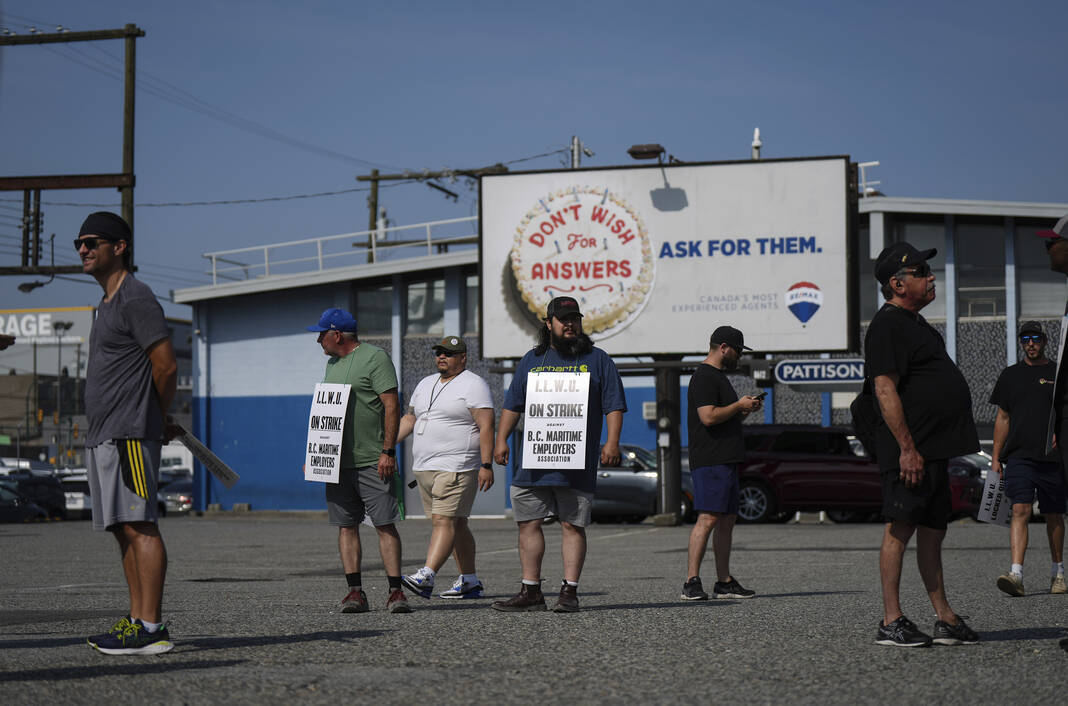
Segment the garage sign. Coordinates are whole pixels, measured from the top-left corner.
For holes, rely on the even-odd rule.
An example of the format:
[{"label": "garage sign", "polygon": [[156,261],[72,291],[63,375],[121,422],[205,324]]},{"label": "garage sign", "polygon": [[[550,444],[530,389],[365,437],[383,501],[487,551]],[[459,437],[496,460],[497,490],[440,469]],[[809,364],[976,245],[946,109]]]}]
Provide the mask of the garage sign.
[{"label": "garage sign", "polygon": [[864,360],[860,358],[850,359],[782,360],[775,366],[775,378],[780,384],[797,385],[862,384],[864,379]]}]

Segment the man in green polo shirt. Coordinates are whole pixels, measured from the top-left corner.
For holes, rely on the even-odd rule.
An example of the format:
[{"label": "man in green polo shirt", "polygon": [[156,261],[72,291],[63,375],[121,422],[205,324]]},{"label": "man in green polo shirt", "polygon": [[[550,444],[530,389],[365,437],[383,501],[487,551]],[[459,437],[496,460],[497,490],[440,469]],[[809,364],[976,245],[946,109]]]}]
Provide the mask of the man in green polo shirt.
[{"label": "man in green polo shirt", "polygon": [[359,613],[368,611],[367,597],[363,590],[360,569],[361,549],[358,525],[368,517],[377,531],[381,556],[389,582],[388,612],[408,613],[410,608],[401,587],[401,541],[395,526],[400,517],[397,501],[391,492],[392,478],[396,471],[395,448],[399,422],[398,384],[395,368],[389,356],[381,349],[358,340],[357,323],[350,313],[336,307],[324,311],[317,324],[306,329],[318,333],[318,342],[329,359],[323,382],[351,385],[341,448],[340,482],[324,484],[330,523],[339,527],[339,549],[349,590],[341,604],[341,613]]}]

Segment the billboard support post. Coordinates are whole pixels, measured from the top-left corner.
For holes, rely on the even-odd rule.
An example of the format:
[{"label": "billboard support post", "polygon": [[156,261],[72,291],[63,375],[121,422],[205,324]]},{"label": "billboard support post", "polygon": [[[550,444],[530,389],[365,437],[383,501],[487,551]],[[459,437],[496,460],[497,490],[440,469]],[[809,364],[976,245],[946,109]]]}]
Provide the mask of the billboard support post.
[{"label": "billboard support post", "polygon": [[[674,526],[680,524],[681,484],[681,441],[680,369],[676,367],[657,367],[655,372],[657,408],[657,422],[658,492],[657,513],[653,519],[656,525]],[[678,360],[679,356],[669,356],[673,360]]]}]

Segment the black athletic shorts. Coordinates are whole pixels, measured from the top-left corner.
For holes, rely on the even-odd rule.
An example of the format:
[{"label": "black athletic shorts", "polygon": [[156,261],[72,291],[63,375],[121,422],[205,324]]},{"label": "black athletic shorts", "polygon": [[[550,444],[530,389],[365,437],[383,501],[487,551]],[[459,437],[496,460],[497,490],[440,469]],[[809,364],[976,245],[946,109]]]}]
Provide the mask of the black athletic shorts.
[{"label": "black athletic shorts", "polygon": [[917,486],[908,488],[900,477],[900,469],[896,468],[882,471],[883,495],[883,515],[886,520],[894,520],[935,529],[946,529],[951,513],[951,498],[948,477],[948,459],[926,460],[922,482]]}]

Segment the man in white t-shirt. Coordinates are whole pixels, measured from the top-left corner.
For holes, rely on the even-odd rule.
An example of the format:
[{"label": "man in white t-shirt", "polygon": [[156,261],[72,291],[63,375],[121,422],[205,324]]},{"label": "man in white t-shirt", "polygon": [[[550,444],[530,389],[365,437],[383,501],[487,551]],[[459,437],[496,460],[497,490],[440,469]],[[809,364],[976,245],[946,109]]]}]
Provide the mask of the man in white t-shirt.
[{"label": "man in white t-shirt", "polygon": [[478,490],[488,491],[494,483],[492,460],[494,433],[494,409],[489,387],[484,379],[466,369],[466,344],[459,336],[446,336],[433,347],[438,373],[424,378],[412,394],[407,412],[401,419],[398,442],[411,435],[413,440],[413,466],[426,514],[432,518],[433,528],[425,566],[415,573],[401,578],[406,589],[423,598],[429,598],[433,591],[436,574],[452,552],[461,574],[450,588],[438,595],[442,598],[480,598],[484,589],[475,571],[475,542],[467,521]]}]

